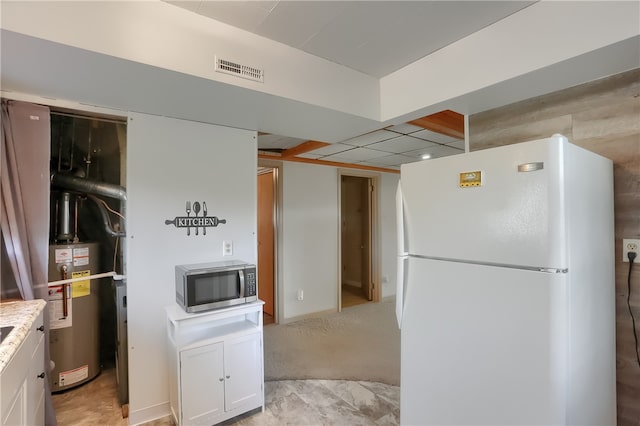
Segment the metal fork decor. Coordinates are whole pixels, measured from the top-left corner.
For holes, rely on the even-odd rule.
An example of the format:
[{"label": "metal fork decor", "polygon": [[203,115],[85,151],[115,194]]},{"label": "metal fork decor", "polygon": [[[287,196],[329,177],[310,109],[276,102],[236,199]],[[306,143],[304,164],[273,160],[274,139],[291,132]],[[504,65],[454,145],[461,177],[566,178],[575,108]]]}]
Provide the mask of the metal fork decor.
[{"label": "metal fork decor", "polygon": [[[187,216],[177,216],[173,219],[169,219],[165,220],[165,225],[173,225],[177,228],[186,228],[188,237],[191,235],[191,227],[195,228],[195,236],[199,235],[198,229],[202,227],[202,235],[206,235],[206,227],[216,227],[220,224],[226,224],[226,219],[220,219],[215,216],[207,216],[208,211],[207,210],[206,202],[200,202],[196,201],[192,203],[191,201],[186,201],[185,211]],[[202,216],[198,216],[201,209],[202,205]],[[194,216],[190,216],[193,210]]]}]

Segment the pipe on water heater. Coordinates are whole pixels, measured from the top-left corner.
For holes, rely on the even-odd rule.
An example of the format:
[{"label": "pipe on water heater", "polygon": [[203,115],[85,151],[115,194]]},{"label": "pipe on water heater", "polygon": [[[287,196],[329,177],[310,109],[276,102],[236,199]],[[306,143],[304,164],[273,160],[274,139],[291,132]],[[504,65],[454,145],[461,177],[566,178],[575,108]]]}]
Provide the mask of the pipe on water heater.
[{"label": "pipe on water heater", "polygon": [[69,241],[73,239],[70,229],[70,192],[61,192],[58,208],[58,226],[56,240],[59,241]]}]

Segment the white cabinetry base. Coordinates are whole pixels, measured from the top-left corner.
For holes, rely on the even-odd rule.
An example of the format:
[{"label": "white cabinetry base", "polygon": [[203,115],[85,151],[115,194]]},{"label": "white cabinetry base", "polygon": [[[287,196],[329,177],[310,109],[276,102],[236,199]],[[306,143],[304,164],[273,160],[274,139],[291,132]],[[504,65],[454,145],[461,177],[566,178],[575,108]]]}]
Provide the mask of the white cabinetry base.
[{"label": "white cabinetry base", "polygon": [[177,425],[212,425],[264,406],[263,340],[262,319],[262,300],[253,303],[197,314],[188,314],[177,305],[167,307],[168,354],[170,365],[170,402],[172,414]]}]

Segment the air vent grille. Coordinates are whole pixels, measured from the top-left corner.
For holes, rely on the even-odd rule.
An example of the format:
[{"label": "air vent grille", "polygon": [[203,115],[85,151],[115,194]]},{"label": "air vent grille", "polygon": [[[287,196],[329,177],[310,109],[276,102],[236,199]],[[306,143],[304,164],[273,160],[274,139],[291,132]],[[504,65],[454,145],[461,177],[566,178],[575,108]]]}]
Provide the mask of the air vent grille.
[{"label": "air vent grille", "polygon": [[215,71],[223,73],[233,75],[247,79],[260,82],[264,82],[264,70],[252,67],[216,57],[215,60]]}]

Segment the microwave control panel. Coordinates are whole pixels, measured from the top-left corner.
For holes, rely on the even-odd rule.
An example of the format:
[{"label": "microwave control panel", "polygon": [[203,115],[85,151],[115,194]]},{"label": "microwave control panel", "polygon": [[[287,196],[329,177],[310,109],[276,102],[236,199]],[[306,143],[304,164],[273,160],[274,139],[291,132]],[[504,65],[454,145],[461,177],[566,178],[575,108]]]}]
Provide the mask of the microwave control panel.
[{"label": "microwave control panel", "polygon": [[256,274],[255,269],[251,269],[253,270],[247,270],[246,272],[245,293],[245,297],[254,296],[257,294],[256,290]]}]

